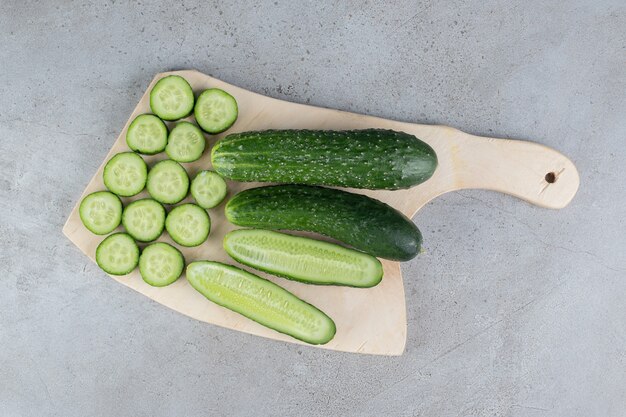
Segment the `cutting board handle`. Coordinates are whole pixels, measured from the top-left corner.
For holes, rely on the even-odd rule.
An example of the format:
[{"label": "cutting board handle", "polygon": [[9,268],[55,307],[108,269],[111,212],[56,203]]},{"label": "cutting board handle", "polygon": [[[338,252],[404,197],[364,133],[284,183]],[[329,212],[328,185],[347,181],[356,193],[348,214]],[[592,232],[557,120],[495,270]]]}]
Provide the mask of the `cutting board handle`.
[{"label": "cutting board handle", "polygon": [[471,135],[452,128],[445,128],[445,133],[433,143],[439,156],[440,164],[433,180],[439,183],[440,188],[438,193],[464,189],[484,189],[498,191],[515,196],[541,207],[557,209],[563,208],[572,200],[579,186],[579,177],[576,167],[569,159],[554,149],[536,143],[520,140],[500,139]]}]

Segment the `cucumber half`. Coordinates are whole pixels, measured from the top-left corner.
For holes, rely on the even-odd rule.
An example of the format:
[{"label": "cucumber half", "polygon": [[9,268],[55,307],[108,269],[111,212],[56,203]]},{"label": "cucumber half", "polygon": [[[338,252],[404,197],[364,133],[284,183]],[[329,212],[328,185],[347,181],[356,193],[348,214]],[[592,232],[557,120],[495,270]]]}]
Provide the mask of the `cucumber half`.
[{"label": "cucumber half", "polygon": [[194,95],[191,87],[187,81],[182,77],[175,75],[170,75],[159,80],[152,89],[150,95],[150,106],[153,113],[165,121],[177,120],[190,114],[194,106]]},{"label": "cucumber half", "polygon": [[122,217],[122,222],[128,234],[138,241],[147,242],[157,239],[162,233],[164,228],[166,213],[164,207],[158,202],[152,199],[147,198],[134,201],[125,207]]},{"label": "cucumber half", "polygon": [[182,246],[191,247],[197,246],[203,243],[207,238],[210,232],[210,218],[206,211],[202,208],[194,204],[188,203],[176,207],[169,213],[166,219],[165,226],[168,233],[174,241]]},{"label": "cucumber half", "polygon": [[187,172],[178,162],[171,160],[163,160],[154,165],[147,176],[147,190],[151,197],[157,201],[166,204],[175,204],[181,201],[186,197],[189,187],[189,178]]},{"label": "cucumber half", "polygon": [[198,173],[192,182],[190,188],[192,196],[201,207],[206,208],[211,208],[215,207],[221,203],[227,194],[227,185],[224,179],[218,174],[212,171],[205,170]]},{"label": "cucumber half", "polygon": [[366,288],[377,285],[381,281],[383,274],[382,264],[374,257],[367,254],[327,242],[265,230],[253,229],[234,230],[225,236],[223,243],[224,249],[232,258],[241,263],[266,272],[290,279],[312,284],[335,285],[341,285]]},{"label": "cucumber half", "polygon": [[157,242],[148,246],[143,250],[139,259],[139,267],[140,273],[144,281],[150,285],[157,287],[161,287],[169,285],[177,280],[182,274],[184,267],[184,258],[180,251],[167,243]]},{"label": "cucumber half", "polygon": [[103,173],[103,178],[105,186],[112,192],[118,195],[127,197],[136,195],[143,190],[146,184],[147,174],[147,166],[142,157],[133,152],[125,152],[117,154],[110,159],[105,166]]},{"label": "cucumber half", "polygon": [[220,89],[212,88],[202,92],[198,98],[194,110],[194,114],[197,122],[204,131],[213,134],[221,133],[231,127],[238,117],[238,108],[237,103],[233,96]]},{"label": "cucumber half", "polygon": [[118,196],[108,191],[100,191],[89,194],[82,200],[79,209],[79,214],[82,222],[88,230],[97,235],[104,235],[109,233],[119,226],[122,216],[122,202]]},{"label": "cucumber half", "polygon": [[180,162],[192,162],[198,160],[204,152],[206,140],[200,128],[189,122],[179,122],[171,131],[165,151],[171,159]]},{"label": "cucumber half", "polygon": [[126,134],[126,140],[127,144],[133,151],[148,155],[156,154],[164,150],[168,142],[168,134],[167,127],[160,118],[150,114],[143,114],[136,117],[130,125]]},{"label": "cucumber half", "polygon": [[96,261],[99,267],[111,275],[125,275],[134,270],[138,263],[139,257],[139,249],[136,243],[132,237],[125,233],[115,233],[105,238],[98,246],[96,250]]},{"label": "cucumber half", "polygon": [[267,280],[232,266],[216,262],[201,261],[189,264],[186,271],[187,280],[194,288],[211,301],[253,320],[260,324],[310,344],[325,344],[333,338],[336,332],[336,327],[332,319],[320,310],[302,300],[283,288]]}]

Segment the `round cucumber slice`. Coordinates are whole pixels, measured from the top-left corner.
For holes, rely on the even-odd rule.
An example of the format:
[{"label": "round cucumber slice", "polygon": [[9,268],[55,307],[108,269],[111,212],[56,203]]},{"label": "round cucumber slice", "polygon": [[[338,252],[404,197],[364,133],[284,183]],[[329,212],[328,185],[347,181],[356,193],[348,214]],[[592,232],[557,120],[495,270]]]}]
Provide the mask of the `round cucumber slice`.
[{"label": "round cucumber slice", "polygon": [[139,271],[144,281],[150,285],[157,287],[161,287],[169,285],[176,281],[181,275],[183,271],[185,262],[182,253],[174,247],[166,243],[158,242],[148,246],[143,250],[139,259]]},{"label": "round cucumber slice", "polygon": [[238,107],[235,98],[221,89],[214,88],[203,91],[198,98],[194,110],[194,114],[197,122],[204,131],[214,134],[220,133],[226,130],[232,126],[238,117]]},{"label": "round cucumber slice", "polygon": [[182,246],[191,247],[201,245],[207,238],[210,231],[210,217],[204,209],[194,204],[188,203],[176,207],[167,215],[165,226],[167,231],[173,240]]},{"label": "round cucumber slice", "polygon": [[212,171],[205,170],[198,173],[191,184],[191,194],[199,205],[204,208],[211,208],[215,207],[221,203],[227,194],[227,185],[224,179],[218,174]]},{"label": "round cucumber slice", "polygon": [[163,160],[154,165],[148,174],[147,183],[147,190],[151,197],[157,201],[166,204],[175,204],[181,201],[186,197],[189,187],[189,178],[187,172],[178,162],[171,160]]},{"label": "round cucumber slice", "polygon": [[124,209],[122,217],[122,222],[128,234],[138,241],[147,242],[157,239],[163,232],[165,222],[166,212],[163,206],[158,202],[152,199],[147,198],[135,201],[131,203]]},{"label": "round cucumber slice", "polygon": [[137,266],[139,258],[139,249],[136,243],[132,237],[125,233],[115,233],[105,238],[98,246],[96,250],[96,261],[100,268],[109,274],[114,275],[125,275],[131,272]]},{"label": "round cucumber slice", "polygon": [[182,77],[175,75],[170,75],[159,80],[152,89],[150,95],[150,106],[153,113],[164,120],[176,120],[185,117],[191,113],[194,105],[194,95],[191,87],[187,81]]},{"label": "round cucumber slice", "polygon": [[136,117],[130,125],[126,134],[126,140],[127,144],[133,151],[148,155],[156,154],[164,150],[168,141],[168,133],[167,128],[163,121],[154,115],[150,114],[143,114]]},{"label": "round cucumber slice", "polygon": [[103,174],[104,185],[112,192],[118,195],[127,197],[135,195],[142,191],[146,185],[147,173],[147,166],[144,160],[140,156],[133,152],[125,152],[117,154],[110,159],[105,166]]},{"label": "round cucumber slice", "polygon": [[104,235],[109,233],[119,226],[122,216],[122,202],[118,196],[108,191],[99,191],[90,194],[83,199],[79,208],[79,214],[82,222],[88,230],[97,235]]},{"label": "round cucumber slice", "polygon": [[200,128],[193,124],[188,122],[179,122],[170,133],[167,145],[165,149],[166,153],[172,160],[180,162],[192,162],[198,160],[202,155],[204,151],[206,141]]}]

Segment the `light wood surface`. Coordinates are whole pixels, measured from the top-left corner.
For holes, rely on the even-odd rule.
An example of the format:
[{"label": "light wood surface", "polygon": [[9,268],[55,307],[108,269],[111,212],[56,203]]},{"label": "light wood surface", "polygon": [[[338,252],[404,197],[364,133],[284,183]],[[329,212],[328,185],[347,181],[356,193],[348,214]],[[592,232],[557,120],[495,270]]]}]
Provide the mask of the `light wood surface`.
[{"label": "light wood surface", "polygon": [[[538,206],[557,209],[566,206],[576,193],[579,183],[578,173],[571,161],[555,150],[530,142],[473,136],[446,126],[412,124],[282,101],[257,94],[226,83],[196,71],[187,70],[158,74],[151,83],[100,167],[77,202],[63,229],[64,234],[93,261],[96,247],[103,238],[92,234],[83,227],[78,214],[78,205],[84,195],[105,188],[102,181],[103,166],[113,154],[128,150],[125,140],[127,127],[138,114],[149,113],[149,91],[157,80],[167,75],[177,74],[187,78],[196,93],[211,87],[223,88],[234,96],[239,104],[239,119],[227,133],[207,137],[209,146],[199,161],[185,165],[192,178],[200,169],[210,169],[210,149],[224,134],[250,130],[303,128],[320,129],[358,129],[376,127],[398,130],[413,134],[431,145],[437,152],[439,165],[433,177],[425,183],[407,190],[395,191],[351,190],[369,195],[387,203],[411,217],[430,200],[446,192],[469,188],[494,190],[513,195]],[[407,328],[404,291],[399,262],[383,261],[384,278],[378,286],[367,289],[306,285],[254,272],[275,282],[326,312],[337,324],[337,333],[334,339],[321,348],[353,352],[399,356],[404,350]],[[137,270],[129,275],[113,279],[176,311],[199,320],[248,333],[294,343],[301,342],[276,332],[210,302],[190,287],[184,276],[175,283],[165,288],[156,288],[145,284]],[[188,262],[205,259],[235,264],[222,249],[222,237],[234,227],[225,220],[222,205],[208,211],[213,222],[208,242],[196,248],[180,248]],[[260,184],[228,182],[229,195]],[[149,165],[166,158],[165,154],[145,157]],[[146,191],[130,199],[122,199],[126,202],[147,196]],[[173,243],[165,233],[159,240]],[[556,179],[551,183],[545,179],[548,173]]]}]

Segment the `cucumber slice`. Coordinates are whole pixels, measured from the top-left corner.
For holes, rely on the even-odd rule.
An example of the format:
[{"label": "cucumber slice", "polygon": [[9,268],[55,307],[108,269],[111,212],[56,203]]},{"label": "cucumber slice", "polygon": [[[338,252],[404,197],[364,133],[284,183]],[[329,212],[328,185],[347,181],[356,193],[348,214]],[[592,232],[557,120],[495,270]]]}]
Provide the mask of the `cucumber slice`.
[{"label": "cucumber slice", "polygon": [[105,238],[98,246],[96,250],[96,261],[99,267],[109,274],[114,275],[125,275],[131,272],[137,266],[139,258],[139,249],[136,243],[132,237],[125,233],[115,233]]},{"label": "cucumber slice", "polygon": [[171,131],[165,151],[171,159],[180,162],[192,162],[198,160],[203,154],[205,147],[205,139],[201,130],[194,124],[187,122],[179,122]]},{"label": "cucumber slice", "polygon": [[276,331],[283,333],[310,344],[325,344],[333,338],[336,332],[336,327],[332,319],[320,310],[297,297],[288,291],[272,282],[232,266],[210,261],[202,261],[189,264],[186,270],[187,279],[194,288],[211,301],[238,313]]},{"label": "cucumber slice", "polygon": [[176,120],[185,117],[190,114],[194,106],[194,95],[191,87],[185,79],[176,75],[170,75],[159,80],[152,89],[150,95],[150,106],[153,113],[164,120]]},{"label": "cucumber slice", "polygon": [[238,108],[237,103],[233,96],[220,89],[214,88],[203,91],[198,98],[194,110],[194,114],[197,122],[204,131],[214,134],[223,132],[233,125],[238,116]]},{"label": "cucumber slice", "polygon": [[159,202],[166,204],[176,204],[185,198],[188,192],[189,186],[189,178],[186,171],[178,162],[171,160],[163,160],[154,165],[148,174],[147,183],[147,190],[151,197]]},{"label": "cucumber slice", "polygon": [[104,185],[112,192],[118,195],[127,197],[136,195],[143,190],[146,184],[147,174],[147,166],[144,160],[140,156],[133,152],[125,152],[117,154],[110,159],[105,166],[103,174]]},{"label": "cucumber slice", "polygon": [[335,285],[341,285],[365,288],[375,286],[381,281],[383,274],[382,266],[379,260],[370,255],[327,242],[265,230],[246,229],[232,231],[225,236],[223,243],[224,249],[232,258],[241,263],[266,272],[290,279],[312,284]]},{"label": "cucumber slice", "polygon": [[163,206],[158,202],[152,199],[147,198],[134,201],[125,208],[122,217],[122,222],[128,234],[132,236],[136,241],[147,242],[157,239],[163,232],[165,222],[166,212]]},{"label": "cucumber slice", "polygon": [[193,197],[200,206],[207,209],[215,207],[221,203],[227,194],[227,185],[224,179],[218,174],[212,171],[200,171],[192,181],[190,190]]},{"label": "cucumber slice", "polygon": [[127,145],[134,151],[142,154],[151,155],[161,152],[165,149],[168,141],[168,134],[167,127],[160,118],[150,114],[143,114],[136,117],[130,125],[127,131],[126,138]]},{"label": "cucumber slice", "polygon": [[206,240],[210,232],[210,217],[204,209],[194,204],[188,203],[176,207],[168,214],[165,224],[166,230],[174,241],[182,246],[191,247],[200,245]]},{"label": "cucumber slice", "polygon": [[184,268],[184,258],[180,251],[167,243],[157,242],[148,246],[143,250],[139,259],[139,271],[144,281],[150,285],[157,287],[161,287],[169,285],[177,280],[181,275]]},{"label": "cucumber slice", "polygon": [[118,196],[108,191],[98,191],[90,194],[83,199],[79,208],[79,214],[82,222],[88,230],[97,235],[104,235],[109,233],[119,226],[122,216],[122,203]]}]

